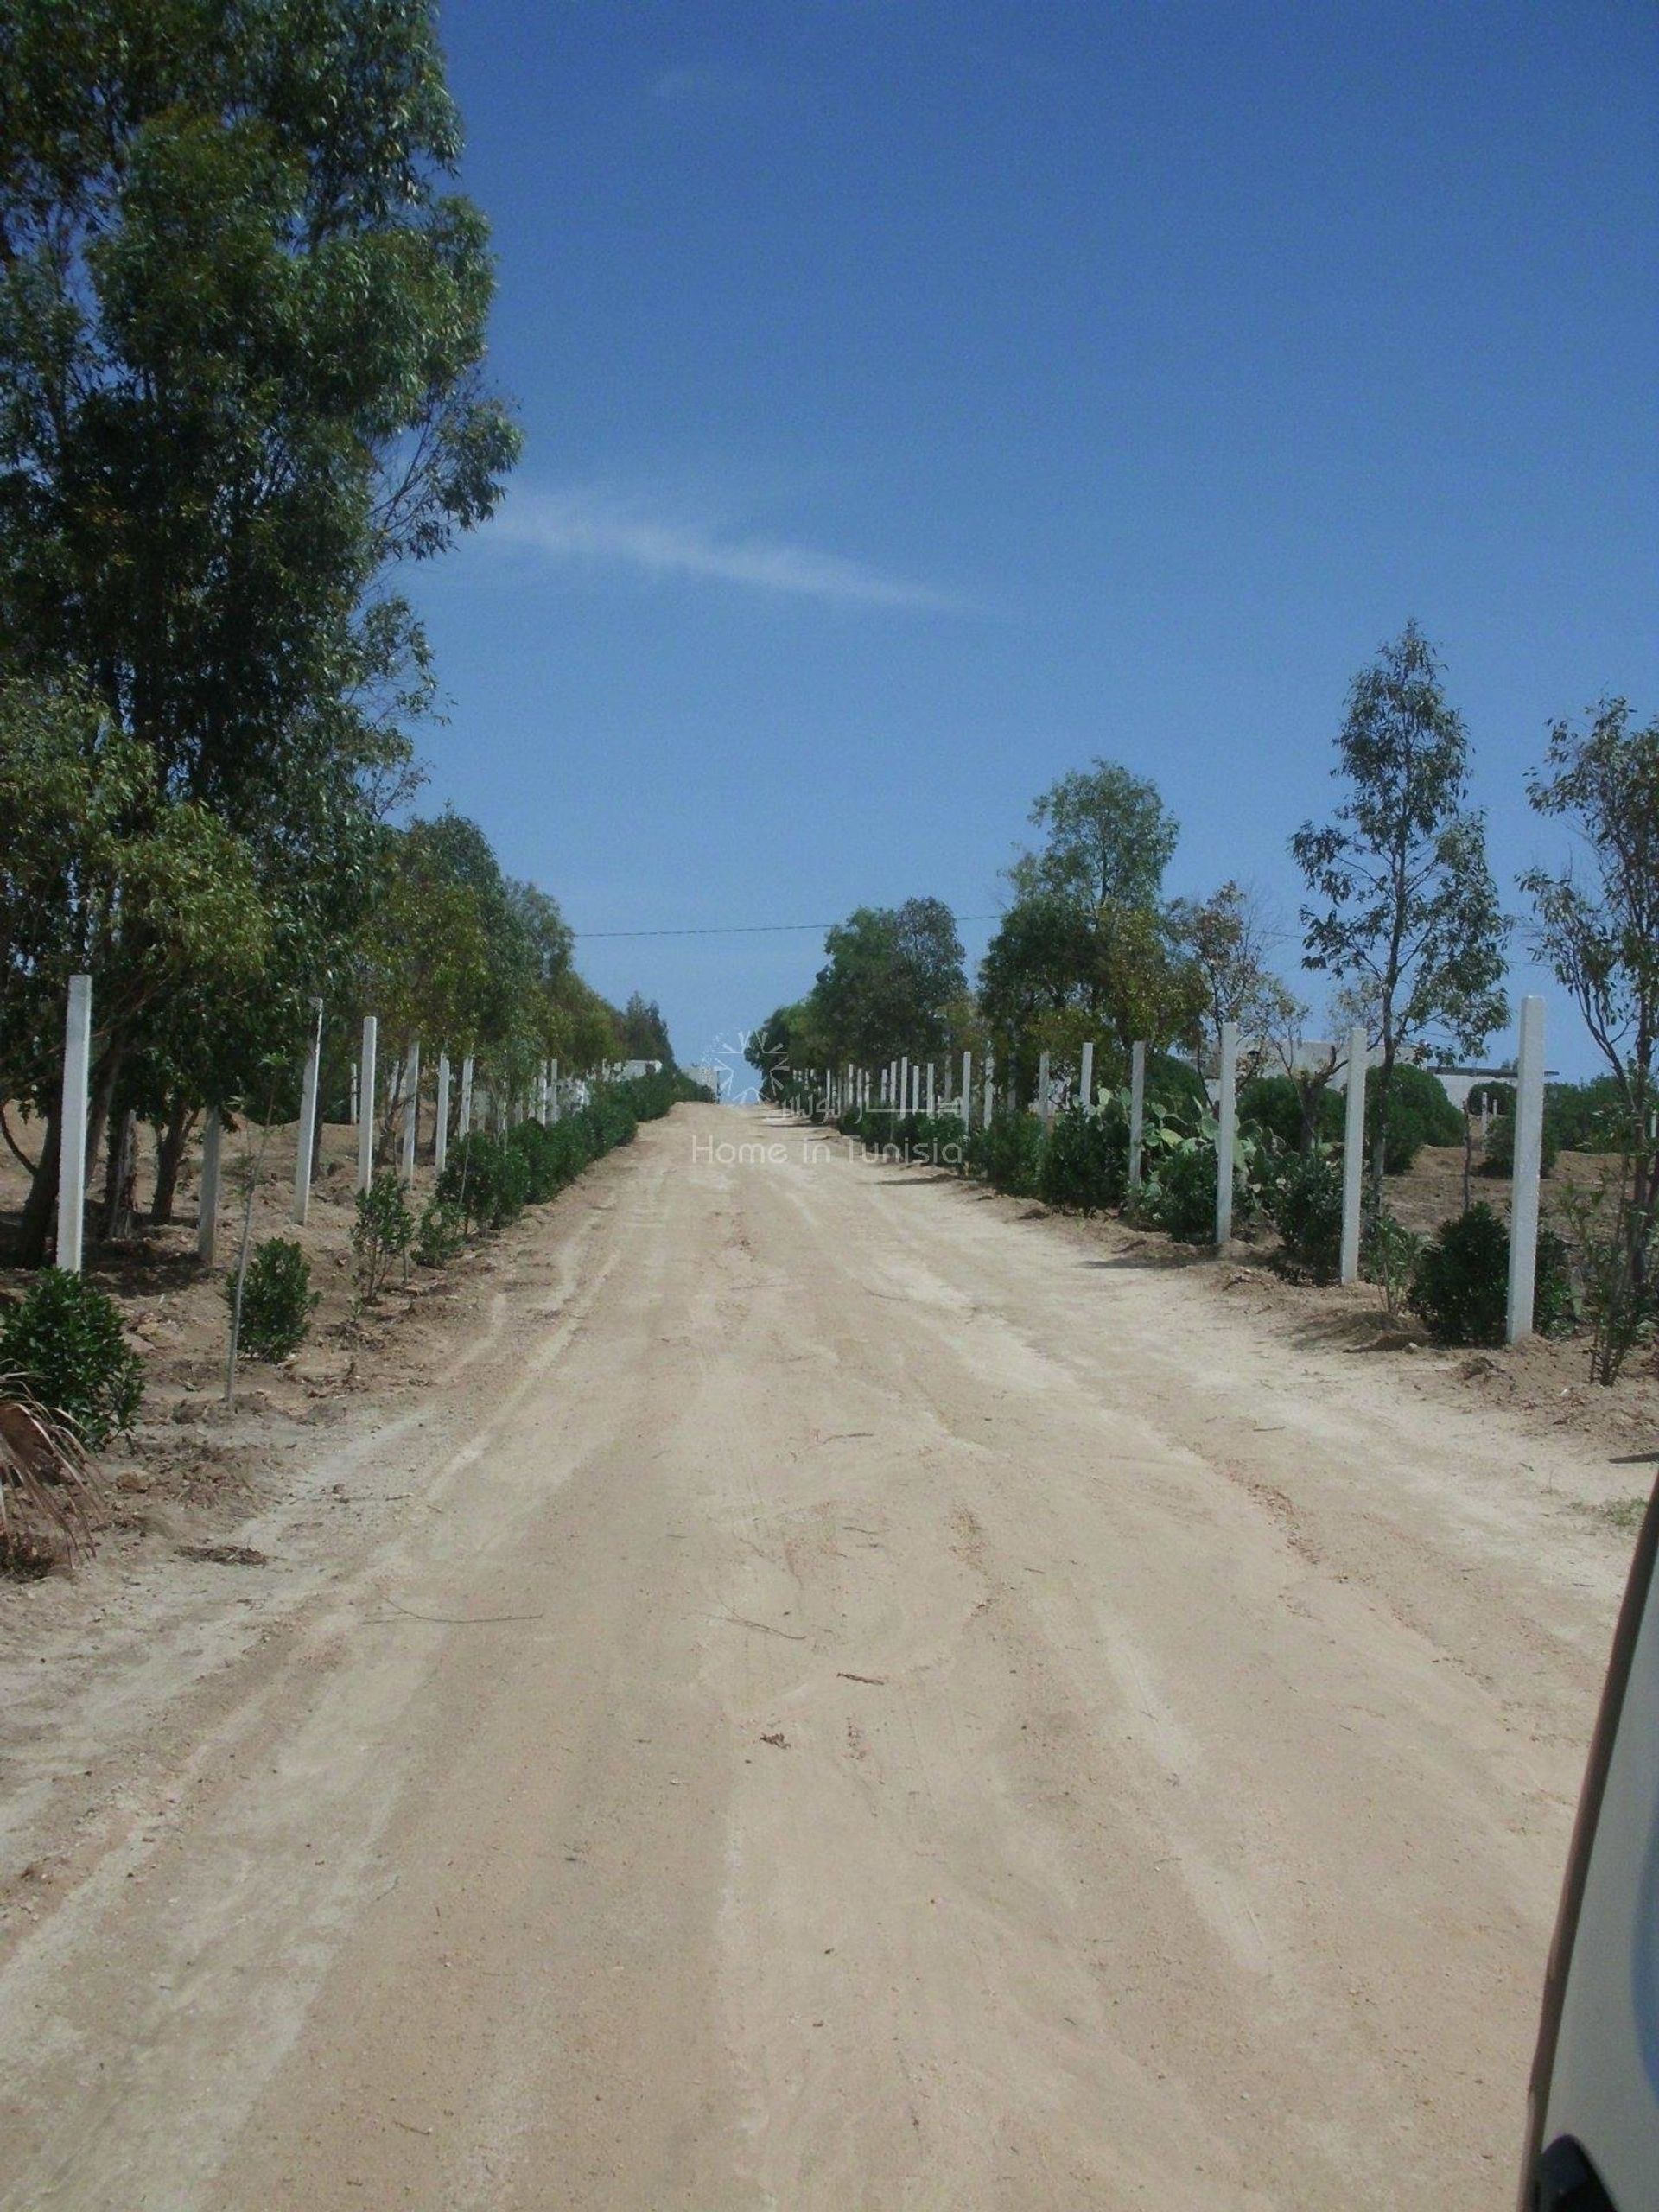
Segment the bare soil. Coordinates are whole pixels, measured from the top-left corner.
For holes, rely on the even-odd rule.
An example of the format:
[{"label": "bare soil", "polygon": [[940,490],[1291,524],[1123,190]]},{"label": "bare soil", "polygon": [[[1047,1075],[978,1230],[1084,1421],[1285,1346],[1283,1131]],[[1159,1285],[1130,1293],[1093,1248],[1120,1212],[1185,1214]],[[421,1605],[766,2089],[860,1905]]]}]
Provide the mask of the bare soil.
[{"label": "bare soil", "polygon": [[1656,1472],[1649,1379],[1577,1406],[1558,1347],[1478,1357],[1407,1350],[1375,1294],[1294,1289],[1250,1257],[1185,1262],[1166,1244],[873,1161],[761,1115],[682,1108],[488,1249],[362,1325],[344,1287],[345,1162],[304,1235],[327,1291],[315,1340],[228,1418],[213,1413],[223,1296],[188,1260],[194,1223],[130,1262],[133,1315],[157,1372],[113,1539],[80,1573],[0,1590],[0,2207],[251,2212],[253,2208],[1508,2208],[1545,1947],[1630,1537],[1629,1509]]}]

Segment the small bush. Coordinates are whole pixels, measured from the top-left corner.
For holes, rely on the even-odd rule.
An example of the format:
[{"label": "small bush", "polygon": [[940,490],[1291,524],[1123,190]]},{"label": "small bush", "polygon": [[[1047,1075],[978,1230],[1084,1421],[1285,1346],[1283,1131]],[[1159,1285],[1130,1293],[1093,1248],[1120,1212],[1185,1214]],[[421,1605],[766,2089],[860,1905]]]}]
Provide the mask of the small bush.
[{"label": "small bush", "polygon": [[1038,1116],[1020,1110],[1004,1109],[995,1116],[988,1129],[979,1130],[969,1141],[974,1167],[995,1189],[1008,1195],[1030,1197],[1037,1194],[1044,1147],[1044,1128]]},{"label": "small bush", "polygon": [[1343,1200],[1341,1170],[1328,1151],[1317,1148],[1306,1153],[1296,1151],[1277,1155],[1270,1162],[1264,1176],[1263,1208],[1281,1237],[1288,1268],[1319,1285],[1332,1281],[1339,1271]]},{"label": "small bush", "polygon": [[[1449,1344],[1501,1344],[1505,1333],[1510,1240],[1507,1227],[1484,1201],[1446,1223],[1420,1254],[1412,1280],[1408,1302],[1436,1341]],[[1539,1236],[1533,1324],[1541,1333],[1554,1333],[1571,1320],[1573,1310],[1565,1246],[1552,1232],[1543,1231]]]},{"label": "small bush", "polygon": [[[1512,1109],[1494,1122],[1489,1128],[1478,1172],[1484,1175],[1508,1179],[1513,1175],[1515,1123]],[[1541,1175],[1549,1176],[1556,1163],[1559,1148],[1546,1111],[1541,1144]]]},{"label": "small bush", "polygon": [[1144,1217],[1179,1241],[1202,1243],[1213,1242],[1216,1226],[1217,1188],[1217,1155],[1214,1143],[1195,1139],[1164,1152],[1155,1161],[1155,1177],[1144,1192],[1141,1210]]},{"label": "small bush", "polygon": [[524,1149],[510,1141],[484,1132],[472,1132],[452,1148],[437,1185],[438,1194],[460,1211],[469,1231],[494,1232],[516,1217],[526,1201],[530,1176]]},{"label": "small bush", "polygon": [[415,1233],[415,1224],[397,1173],[390,1168],[376,1173],[368,1189],[358,1194],[352,1243],[355,1257],[359,1294],[366,1303],[376,1298],[388,1279],[393,1263],[408,1252]]},{"label": "small bush", "polygon": [[98,1451],[115,1431],[130,1428],[143,1396],[143,1361],[124,1344],[119,1312],[111,1298],[77,1275],[55,1268],[44,1271],[33,1282],[15,1311],[0,1325],[0,1371],[19,1377],[31,1397],[50,1414],[66,1421],[87,1449]]},{"label": "small bush", "polygon": [[457,1207],[435,1192],[423,1211],[411,1249],[417,1265],[435,1269],[452,1262],[466,1246],[465,1224]]},{"label": "small bush", "polygon": [[1596,1186],[1569,1186],[1562,1203],[1578,1254],[1586,1313],[1592,1329],[1590,1363],[1592,1381],[1609,1388],[1617,1382],[1630,1354],[1651,1340],[1659,1325],[1659,1236],[1651,1220],[1643,1221],[1635,1210],[1628,1162],[1620,1162],[1618,1170],[1605,1173]]},{"label": "small bush", "polygon": [[[1240,1086],[1237,1103],[1240,1128],[1252,1129],[1274,1141],[1286,1152],[1303,1151],[1306,1140],[1300,1094],[1296,1084],[1287,1075],[1253,1077]],[[1326,1086],[1314,1095],[1313,1119],[1313,1141],[1339,1142],[1343,1134],[1343,1106],[1340,1096]]]},{"label": "small bush", "polygon": [[1398,1220],[1386,1205],[1376,1209],[1368,1205],[1361,1225],[1361,1270],[1364,1279],[1382,1287],[1389,1315],[1401,1316],[1406,1312],[1413,1280],[1422,1246],[1422,1238]]},{"label": "small bush", "polygon": [[[1384,1173],[1394,1177],[1408,1173],[1423,1146],[1460,1147],[1465,1135],[1463,1114],[1453,1106],[1438,1077],[1412,1063],[1401,1061],[1393,1069],[1388,1107],[1388,1126],[1384,1158]],[[1368,1159],[1375,1144],[1379,1123],[1379,1080],[1374,1073],[1367,1083],[1366,1139]]]},{"label": "small bush", "polygon": [[1048,1133],[1039,1172],[1038,1185],[1040,1196],[1051,1205],[1090,1214],[1121,1204],[1125,1194],[1128,1166],[1128,1122],[1115,1097],[1092,1115],[1074,1107],[1057,1116]]},{"label": "small bush", "polygon": [[[308,1331],[310,1315],[320,1297],[310,1290],[310,1267],[298,1242],[272,1236],[259,1245],[250,1259],[242,1288],[238,1348],[246,1356],[271,1362],[282,1361],[296,1350]],[[233,1274],[225,1285],[226,1300],[235,1308],[236,1282]]]}]

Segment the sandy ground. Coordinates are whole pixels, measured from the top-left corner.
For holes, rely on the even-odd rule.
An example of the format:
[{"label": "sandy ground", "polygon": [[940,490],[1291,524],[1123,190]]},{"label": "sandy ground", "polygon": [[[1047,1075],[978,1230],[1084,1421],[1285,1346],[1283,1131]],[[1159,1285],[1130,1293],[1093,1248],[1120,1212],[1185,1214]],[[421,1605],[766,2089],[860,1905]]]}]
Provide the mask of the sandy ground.
[{"label": "sandy ground", "polygon": [[63,1581],[4,1592],[0,1876],[0,2204],[7,2208],[1165,2208],[1508,2207],[1544,1950],[1628,1541],[1603,1511],[1651,1482],[1652,1462],[1462,1392],[1454,1360],[1355,1358],[1342,1335],[1287,1328],[1249,1273],[1152,1265],[1131,1237],[1049,1219],[926,1173],[872,1164],[756,1114],[683,1108],[592,1173],[460,1281],[411,1380],[333,1402],[327,1427],[291,1425],[283,1473],[234,1533],[266,1566],[185,1563],[154,1535]]}]

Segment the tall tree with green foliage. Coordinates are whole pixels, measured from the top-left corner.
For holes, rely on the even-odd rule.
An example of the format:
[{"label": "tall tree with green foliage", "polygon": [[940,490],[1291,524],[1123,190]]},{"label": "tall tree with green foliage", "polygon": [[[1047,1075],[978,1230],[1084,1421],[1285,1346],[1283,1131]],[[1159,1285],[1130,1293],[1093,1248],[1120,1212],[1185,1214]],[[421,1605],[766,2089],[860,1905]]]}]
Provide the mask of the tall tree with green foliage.
[{"label": "tall tree with green foliage", "polygon": [[1154,784],[1135,777],[1121,765],[1097,759],[1090,769],[1068,772],[1034,801],[1029,819],[1046,835],[1040,849],[1021,855],[1008,871],[1018,898],[1051,895],[1074,907],[1092,909],[1109,903],[1128,908],[1156,908],[1161,902],[1164,874],[1179,840],[1179,824],[1167,810]]},{"label": "tall tree with green foliage", "polygon": [[[277,940],[313,989],[373,883],[375,811],[401,794],[410,753],[406,724],[429,699],[431,675],[418,624],[385,579],[397,562],[430,556],[490,512],[518,442],[506,414],[480,381],[493,276],[482,217],[448,189],[461,141],[428,0],[11,0],[0,21],[0,668],[51,684],[79,681],[153,760],[150,805],[194,804],[251,847]],[[99,1082],[107,1088],[148,1036],[138,1014],[100,1030]],[[37,1225],[48,1214],[57,1151],[49,1144],[30,1204]]]},{"label": "tall tree with green foliage", "polygon": [[674,1063],[666,1023],[655,1000],[647,1001],[639,991],[632,992],[623,1009],[620,1020],[620,1039],[623,1053],[628,1058],[655,1059],[671,1068]]},{"label": "tall tree with green foliage", "polygon": [[1230,880],[1205,901],[1179,901],[1171,914],[1177,940],[1197,969],[1205,996],[1200,1022],[1206,1052],[1218,1054],[1222,1025],[1235,1022],[1258,1061],[1298,1020],[1300,1003],[1272,968],[1270,955],[1274,935],[1260,897]]},{"label": "tall tree with green foliage", "polygon": [[1659,1094],[1659,717],[1638,728],[1626,700],[1603,701],[1583,731],[1565,720],[1552,726],[1545,767],[1529,779],[1529,801],[1541,816],[1565,820],[1577,834],[1584,858],[1557,874],[1535,867],[1520,879],[1534,906],[1533,947],[1572,995],[1618,1085],[1633,1167],[1631,1246],[1638,1282],[1644,1282],[1659,1199],[1659,1146],[1652,1133]]},{"label": "tall tree with green foliage", "polygon": [[1503,983],[1506,927],[1486,855],[1483,815],[1468,805],[1468,738],[1462,720],[1446,701],[1439,657],[1414,621],[1354,679],[1333,773],[1344,783],[1344,797],[1328,824],[1304,823],[1290,842],[1312,899],[1302,907],[1304,964],[1360,993],[1373,1014],[1377,1112],[1370,1169],[1374,1198],[1380,1203],[1389,1094],[1402,1048],[1438,1034],[1473,1054],[1509,1017]]},{"label": "tall tree with green foliage", "polygon": [[952,913],[941,900],[918,897],[893,908],[861,907],[825,935],[826,965],[819,970],[810,1001],[811,1023],[822,1063],[850,1061],[876,1066],[889,1058],[942,1053],[951,1046],[948,1010],[966,991],[963,948]]}]

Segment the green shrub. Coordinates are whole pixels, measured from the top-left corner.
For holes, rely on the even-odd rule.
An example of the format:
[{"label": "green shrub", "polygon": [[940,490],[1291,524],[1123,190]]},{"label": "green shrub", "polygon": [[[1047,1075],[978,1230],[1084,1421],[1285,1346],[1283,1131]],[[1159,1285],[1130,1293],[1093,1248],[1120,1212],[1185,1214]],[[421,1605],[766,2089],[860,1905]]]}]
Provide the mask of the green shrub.
[{"label": "green shrub", "polygon": [[1202,1243],[1214,1241],[1217,1192],[1217,1154],[1214,1142],[1194,1138],[1176,1147],[1166,1148],[1153,1165],[1156,1172],[1143,1192],[1141,1211],[1145,1218],[1179,1241]]},{"label": "green shrub", "polygon": [[1125,1194],[1128,1165],[1128,1122],[1115,1096],[1096,1112],[1087,1115],[1076,1107],[1057,1115],[1044,1146],[1038,1181],[1039,1192],[1048,1204],[1090,1214],[1121,1204]]},{"label": "green shrub", "polygon": [[1147,1060],[1144,1097],[1147,1104],[1156,1103],[1190,1120],[1194,1113],[1208,1112],[1210,1106],[1209,1093],[1204,1080],[1192,1062],[1165,1052],[1149,1052]]},{"label": "green shrub", "polygon": [[[308,1331],[310,1314],[321,1298],[311,1291],[309,1265],[298,1242],[274,1236],[259,1244],[250,1259],[242,1287],[238,1342],[239,1351],[251,1357],[273,1362],[283,1360],[296,1349]],[[225,1285],[226,1300],[235,1310],[237,1294],[234,1274]]]},{"label": "green shrub", "polygon": [[368,1189],[358,1193],[351,1240],[354,1255],[359,1294],[366,1302],[375,1299],[389,1277],[392,1264],[408,1253],[415,1234],[415,1224],[397,1173],[389,1168],[376,1173]]},{"label": "green shrub", "polygon": [[[1478,1171],[1484,1175],[1507,1179],[1513,1175],[1515,1123],[1512,1109],[1491,1124]],[[1548,1176],[1555,1166],[1559,1149],[1547,1110],[1541,1141],[1541,1175]]]},{"label": "green shrub", "polygon": [[[1464,1139],[1464,1116],[1452,1104],[1438,1077],[1413,1063],[1402,1061],[1395,1064],[1391,1080],[1384,1161],[1384,1173],[1396,1177],[1408,1172],[1423,1146],[1460,1147]],[[1376,1141],[1380,1109],[1379,1080],[1374,1071],[1367,1081],[1366,1141],[1368,1160]]]},{"label": "green shrub", "polygon": [[1389,1314],[1400,1317],[1406,1312],[1413,1280],[1422,1246],[1422,1238],[1398,1220],[1386,1205],[1376,1209],[1368,1203],[1361,1223],[1361,1271],[1365,1280],[1381,1287]]},{"label": "green shrub", "polygon": [[436,1268],[448,1264],[460,1255],[465,1245],[465,1224],[458,1208],[435,1192],[423,1211],[411,1249],[416,1263],[427,1268]]},{"label": "green shrub", "polygon": [[1263,1209],[1281,1236],[1286,1262],[1291,1270],[1321,1285],[1332,1281],[1339,1271],[1343,1200],[1342,1176],[1339,1166],[1326,1149],[1319,1147],[1309,1152],[1291,1151],[1274,1156],[1264,1174]]},{"label": "green shrub", "polygon": [[1575,1084],[1548,1084],[1545,1093],[1545,1131],[1559,1149],[1593,1153],[1618,1153],[1632,1149],[1630,1107],[1620,1085],[1611,1074]]},{"label": "green shrub", "polygon": [[988,1129],[980,1129],[969,1139],[971,1160],[976,1172],[999,1191],[1012,1196],[1036,1196],[1045,1146],[1042,1122],[1034,1115],[1005,1108],[996,1114]]},{"label": "green shrub", "polygon": [[[1255,1077],[1240,1086],[1238,1096],[1238,1120],[1242,1129],[1254,1129],[1287,1152],[1303,1150],[1306,1139],[1301,1096],[1297,1085],[1287,1075]],[[1314,1094],[1313,1110],[1313,1141],[1339,1143],[1343,1135],[1344,1105],[1340,1094],[1325,1086]]]},{"label": "green shrub", "polygon": [[[1410,1308],[1422,1319],[1434,1340],[1449,1344],[1499,1344],[1505,1336],[1510,1240],[1507,1227],[1484,1201],[1446,1223],[1418,1256],[1409,1294]],[[1573,1306],[1565,1245],[1547,1230],[1539,1236],[1533,1325],[1541,1333],[1554,1333],[1571,1322]]]},{"label": "green shrub", "polygon": [[0,1371],[19,1376],[34,1399],[70,1425],[87,1449],[99,1450],[114,1432],[130,1428],[142,1401],[143,1363],[124,1344],[119,1312],[111,1298],[77,1275],[55,1268],[43,1271],[32,1282],[17,1307],[0,1325]]},{"label": "green shrub", "polygon": [[1560,1202],[1573,1234],[1583,1287],[1585,1314],[1591,1325],[1590,1365],[1592,1380],[1603,1386],[1614,1385],[1631,1352],[1651,1341],[1659,1324],[1659,1229],[1635,1206],[1630,1162],[1623,1159],[1613,1170],[1605,1170],[1596,1185],[1569,1185]]},{"label": "green shrub", "polygon": [[436,1186],[439,1196],[460,1211],[469,1232],[495,1232],[518,1216],[525,1203],[530,1177],[524,1148],[490,1133],[473,1131],[451,1148]]}]

